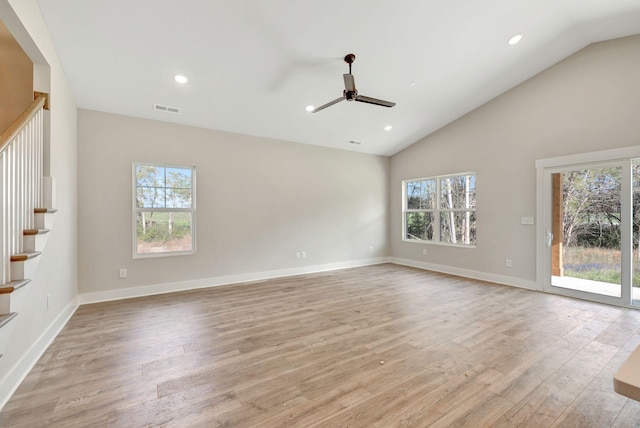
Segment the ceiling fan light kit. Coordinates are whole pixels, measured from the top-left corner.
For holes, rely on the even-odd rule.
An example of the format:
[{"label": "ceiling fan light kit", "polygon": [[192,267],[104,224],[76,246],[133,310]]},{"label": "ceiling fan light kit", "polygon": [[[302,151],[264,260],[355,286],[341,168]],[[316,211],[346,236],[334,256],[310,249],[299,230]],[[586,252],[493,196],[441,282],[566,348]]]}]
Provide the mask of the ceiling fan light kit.
[{"label": "ceiling fan light kit", "polygon": [[359,95],[355,85],[355,80],[351,72],[352,65],[356,58],[354,54],[349,54],[344,57],[344,61],[349,65],[349,73],[343,75],[345,88],[342,96],[336,99],[318,107],[310,111],[312,113],[316,113],[335,104],[344,100],[351,101],[356,101],[371,104],[387,107],[393,107],[397,103],[360,95]]}]

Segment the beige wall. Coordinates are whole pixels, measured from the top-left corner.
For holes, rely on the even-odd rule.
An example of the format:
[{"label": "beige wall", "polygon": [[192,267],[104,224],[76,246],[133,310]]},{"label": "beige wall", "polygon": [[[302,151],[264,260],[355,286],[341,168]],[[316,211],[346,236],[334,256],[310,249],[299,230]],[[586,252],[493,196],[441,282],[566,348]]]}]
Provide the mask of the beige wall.
[{"label": "beige wall", "polygon": [[0,19],[0,132],[4,131],[27,107],[33,99],[33,63],[14,38]]},{"label": "beige wall", "polygon": [[[17,317],[5,328],[11,328],[10,346],[3,350],[4,355],[0,362],[0,406],[28,369],[75,308],[77,299],[77,179],[76,108],[74,99],[35,0],[0,0],[0,18],[16,38],[30,45],[25,49],[40,69],[47,71],[45,79],[44,72],[38,87],[49,89],[51,94],[50,129],[50,172],[56,181],[57,193],[55,226],[51,231],[48,242],[32,282],[17,292],[24,293],[24,302]],[[47,306],[47,295],[51,296],[50,307]]]},{"label": "beige wall", "polygon": [[[535,226],[520,225],[521,216],[536,216],[536,173],[534,163],[537,159],[640,144],[640,35],[591,45],[392,157],[390,165],[391,256],[398,258],[510,277],[526,281],[535,281]],[[417,244],[402,242],[401,181],[406,179],[474,170],[477,174],[477,249],[469,249]],[[505,268],[506,258],[513,259],[513,269]],[[422,248],[428,248],[427,256],[422,255]]]},{"label": "beige wall", "polygon": [[[369,259],[387,256],[388,158],[183,126],[85,110],[79,110],[79,280],[81,293],[103,292],[108,290],[260,272],[269,272]],[[190,256],[132,259],[132,165],[134,161],[197,166],[197,254]],[[118,273],[120,267],[128,268],[128,279],[118,279]],[[296,260],[295,251],[306,251],[307,259]]]}]

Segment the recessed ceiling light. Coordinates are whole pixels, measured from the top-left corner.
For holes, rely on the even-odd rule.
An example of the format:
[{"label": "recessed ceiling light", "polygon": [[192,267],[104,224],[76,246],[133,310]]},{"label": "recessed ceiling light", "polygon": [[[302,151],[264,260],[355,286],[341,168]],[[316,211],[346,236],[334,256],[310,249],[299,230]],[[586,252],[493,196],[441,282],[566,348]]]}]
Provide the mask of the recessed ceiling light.
[{"label": "recessed ceiling light", "polygon": [[307,112],[311,112],[316,108],[312,105],[307,105],[305,108],[305,109]]},{"label": "recessed ceiling light", "polygon": [[384,127],[385,132],[386,131],[390,131],[392,128],[392,126],[390,125],[388,125]]},{"label": "recessed ceiling light", "polygon": [[511,37],[508,42],[509,45],[514,45],[520,42],[522,38],[523,35],[520,33],[521,34],[517,34]]},{"label": "recessed ceiling light", "polygon": [[178,83],[182,84],[186,84],[188,81],[188,80],[187,76],[179,74],[174,76],[174,80]]}]

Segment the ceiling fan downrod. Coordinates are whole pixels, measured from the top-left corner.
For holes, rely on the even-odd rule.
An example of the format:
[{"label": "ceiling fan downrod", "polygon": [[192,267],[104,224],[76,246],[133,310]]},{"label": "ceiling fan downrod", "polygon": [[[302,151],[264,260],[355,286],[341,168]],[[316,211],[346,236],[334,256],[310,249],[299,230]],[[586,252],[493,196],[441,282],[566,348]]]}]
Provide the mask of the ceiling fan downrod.
[{"label": "ceiling fan downrod", "polygon": [[354,54],[348,54],[344,57],[344,61],[349,65],[349,74],[353,73],[352,72],[351,67],[352,69],[352,64],[354,61],[356,57]]}]

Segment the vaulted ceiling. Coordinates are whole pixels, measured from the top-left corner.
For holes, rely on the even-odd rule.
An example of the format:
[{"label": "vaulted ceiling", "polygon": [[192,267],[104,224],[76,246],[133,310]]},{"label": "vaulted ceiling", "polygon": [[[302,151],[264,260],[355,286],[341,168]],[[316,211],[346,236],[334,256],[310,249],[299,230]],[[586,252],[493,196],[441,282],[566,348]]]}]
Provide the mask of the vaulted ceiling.
[{"label": "vaulted ceiling", "polygon": [[[80,108],[89,109],[290,141],[384,155],[393,154],[593,42],[640,33],[640,0],[323,0],[37,0]],[[352,70],[360,94],[397,102],[393,109],[355,102],[342,102],[314,114],[305,111],[306,105],[318,106],[341,96],[344,86],[342,74],[349,70],[343,59],[348,52],[357,55]],[[154,104],[180,108],[179,114],[154,110]],[[173,78],[177,74],[188,76],[188,84],[178,84]],[[519,44],[507,44],[515,34],[523,34]]]}]

